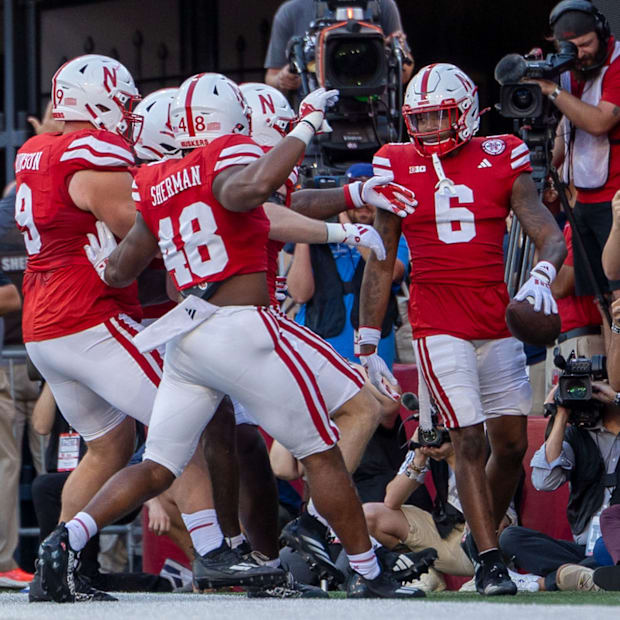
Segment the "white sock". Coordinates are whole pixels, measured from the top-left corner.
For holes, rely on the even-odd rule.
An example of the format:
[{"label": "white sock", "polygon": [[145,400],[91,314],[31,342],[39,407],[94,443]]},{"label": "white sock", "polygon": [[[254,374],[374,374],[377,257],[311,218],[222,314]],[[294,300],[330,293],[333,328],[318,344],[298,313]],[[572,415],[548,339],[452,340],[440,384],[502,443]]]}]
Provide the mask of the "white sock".
[{"label": "white sock", "polygon": [[355,555],[347,555],[351,568],[365,578],[371,580],[377,577],[381,571],[374,549],[372,547],[366,552]]},{"label": "white sock", "polygon": [[328,527],[328,522],[323,516],[319,514],[314,504],[312,499],[310,499],[307,505],[307,512],[312,516],[321,522],[324,526]]},{"label": "white sock", "polygon": [[380,547],[383,546],[382,543],[381,543],[373,537],[371,536],[369,536],[372,545],[372,549],[375,550]]},{"label": "white sock", "polygon": [[97,533],[98,529],[97,525],[93,518],[88,513],[82,512],[78,512],[70,521],[65,524],[69,535],[69,544],[74,551],[79,551],[84,548],[88,541]]},{"label": "white sock", "polygon": [[183,521],[190,535],[194,547],[199,555],[203,555],[221,546],[224,538],[219,525],[215,509],[207,509],[188,514],[182,514]]},{"label": "white sock", "polygon": [[239,535],[232,537],[228,539],[228,543],[231,548],[231,549],[235,549],[245,542],[246,538],[243,533],[240,533]]}]

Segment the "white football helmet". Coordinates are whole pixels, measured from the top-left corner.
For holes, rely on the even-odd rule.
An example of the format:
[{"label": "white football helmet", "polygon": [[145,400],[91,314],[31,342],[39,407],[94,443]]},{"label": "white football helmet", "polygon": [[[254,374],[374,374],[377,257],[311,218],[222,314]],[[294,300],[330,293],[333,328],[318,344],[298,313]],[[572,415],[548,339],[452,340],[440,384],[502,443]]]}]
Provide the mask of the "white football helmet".
[{"label": "white football helmet", "polygon": [[178,88],[166,88],[155,91],[144,98],[135,109],[135,113],[143,117],[143,123],[141,132],[134,143],[134,151],[140,159],[148,161],[159,160],[165,157],[175,157],[181,154],[177,147],[170,119],[170,110],[178,92]]},{"label": "white football helmet", "polygon": [[203,73],[192,76],[183,82],[171,107],[170,116],[177,147],[183,149],[188,149],[204,146],[220,136],[237,133],[250,136],[251,122],[250,109],[238,86],[232,81],[223,75],[215,73]]},{"label": "white football helmet", "polygon": [[241,84],[240,88],[251,110],[252,122],[252,137],[258,144],[272,147],[285,137],[295,124],[297,116],[289,104],[285,96],[277,89],[265,84],[252,82]]},{"label": "white football helmet", "polygon": [[112,58],[100,55],[93,54],[77,57],[67,62],[59,68],[52,79],[53,118],[62,121],[88,121],[96,127],[118,133],[130,141],[140,132],[134,126],[141,125],[141,117],[132,113],[133,106],[141,99],[130,72],[118,61]]},{"label": "white football helmet", "polygon": [[[473,82],[462,70],[452,64],[438,63],[423,67],[412,79],[407,89],[402,110],[404,118],[410,138],[422,156],[431,156],[435,153],[441,156],[459,147],[470,140],[479,129],[479,106],[477,88]],[[435,127],[429,127],[434,121]]]}]

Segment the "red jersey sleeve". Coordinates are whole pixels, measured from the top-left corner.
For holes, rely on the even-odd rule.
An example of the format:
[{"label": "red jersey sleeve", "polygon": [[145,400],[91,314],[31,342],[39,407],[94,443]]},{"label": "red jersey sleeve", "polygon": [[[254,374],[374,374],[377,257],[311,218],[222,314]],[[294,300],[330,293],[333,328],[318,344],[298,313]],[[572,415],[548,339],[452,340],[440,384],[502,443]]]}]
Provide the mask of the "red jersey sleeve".
[{"label": "red jersey sleeve", "polygon": [[[618,57],[610,64],[603,77],[601,100],[609,102],[620,107],[620,57]],[[615,41],[612,37],[613,43],[610,47],[611,51],[614,49]]]},{"label": "red jersey sleeve", "polygon": [[213,149],[205,150],[205,153],[213,163],[212,173],[214,177],[223,171],[233,166],[242,166],[250,164],[254,162],[264,154],[263,149],[248,136],[238,135],[228,135],[217,139],[212,144]]},{"label": "red jersey sleeve", "polygon": [[[508,168],[508,177],[512,176],[513,182],[521,173],[531,173],[532,169],[530,161],[530,152],[528,146],[520,139],[515,136],[507,135],[502,137],[506,143],[505,161]],[[484,151],[484,142],[483,149]]]},{"label": "red jersey sleeve", "polygon": [[93,169],[109,171],[128,171],[130,167],[134,165],[134,157],[128,144],[120,135],[107,131],[100,130],[76,133],[75,137],[67,143],[64,151],[58,160],[68,165],[75,171],[82,169]]},{"label": "red jersey sleeve", "polygon": [[572,230],[570,225],[567,221],[564,227],[563,233],[567,248],[567,255],[564,264],[568,266],[574,266],[573,252],[572,239]]},{"label": "red jersey sleeve", "polygon": [[390,150],[389,145],[386,144],[379,149],[375,154],[372,161],[373,171],[376,176],[385,176],[393,178],[394,176],[394,172],[392,167],[392,163],[390,159]]}]

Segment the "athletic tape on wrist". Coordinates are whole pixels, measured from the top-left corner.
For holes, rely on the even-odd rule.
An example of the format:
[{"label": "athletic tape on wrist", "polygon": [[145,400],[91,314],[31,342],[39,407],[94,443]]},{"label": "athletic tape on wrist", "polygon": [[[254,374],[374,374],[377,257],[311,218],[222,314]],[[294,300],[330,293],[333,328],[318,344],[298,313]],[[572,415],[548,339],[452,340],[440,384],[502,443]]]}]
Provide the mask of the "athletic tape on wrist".
[{"label": "athletic tape on wrist", "polygon": [[381,338],[381,330],[376,328],[370,327],[360,327],[358,331],[358,345],[370,345],[377,346]]},{"label": "athletic tape on wrist", "polygon": [[303,119],[296,126],[296,127],[288,133],[288,136],[296,138],[302,141],[307,146],[315,135],[315,131],[314,127],[310,121]]},{"label": "athletic tape on wrist", "polygon": [[346,204],[348,209],[359,208],[365,206],[365,204],[361,197],[361,193],[362,185],[361,181],[356,181],[344,186],[343,188],[345,199]]},{"label": "athletic tape on wrist", "polygon": [[531,269],[530,275],[546,280],[548,284],[551,284],[554,280],[556,276],[556,269],[553,264],[547,261],[540,261]]}]

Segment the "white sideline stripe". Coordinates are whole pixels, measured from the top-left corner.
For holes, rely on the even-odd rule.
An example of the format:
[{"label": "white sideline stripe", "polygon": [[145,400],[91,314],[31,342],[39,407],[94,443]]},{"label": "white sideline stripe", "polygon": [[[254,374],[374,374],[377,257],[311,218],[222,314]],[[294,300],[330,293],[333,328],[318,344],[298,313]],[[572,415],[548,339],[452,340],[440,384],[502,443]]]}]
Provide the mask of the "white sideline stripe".
[{"label": "white sideline stripe", "polygon": [[512,169],[515,169],[529,162],[530,158],[530,156],[529,151],[528,153],[519,159],[515,161],[514,160],[511,164]]},{"label": "white sideline stripe", "polygon": [[220,153],[218,159],[221,159],[239,154],[240,153],[254,153],[260,156],[265,155],[263,151],[259,146],[251,144],[246,143],[225,148]]},{"label": "white sideline stripe", "polygon": [[512,150],[511,154],[511,158],[513,159],[517,157],[519,155],[526,151],[528,151],[528,146],[524,143],[523,143]]},{"label": "white sideline stripe", "polygon": [[221,170],[228,167],[238,165],[246,165],[256,161],[257,157],[256,156],[247,154],[242,156],[225,158],[225,160],[219,160],[216,164],[214,170],[216,171]]},{"label": "white sideline stripe", "polygon": [[93,136],[86,136],[75,140],[68,145],[68,149],[72,149],[83,146],[89,146],[96,151],[103,154],[115,154],[121,157],[129,160],[133,162],[134,160],[133,154],[128,149],[97,139]]},{"label": "white sideline stripe", "polygon": [[102,157],[94,155],[89,150],[84,148],[65,152],[61,157],[59,161],[66,161],[74,159],[83,159],[91,163],[103,166],[129,167],[130,163],[125,159],[121,159],[110,156],[104,156]]}]

